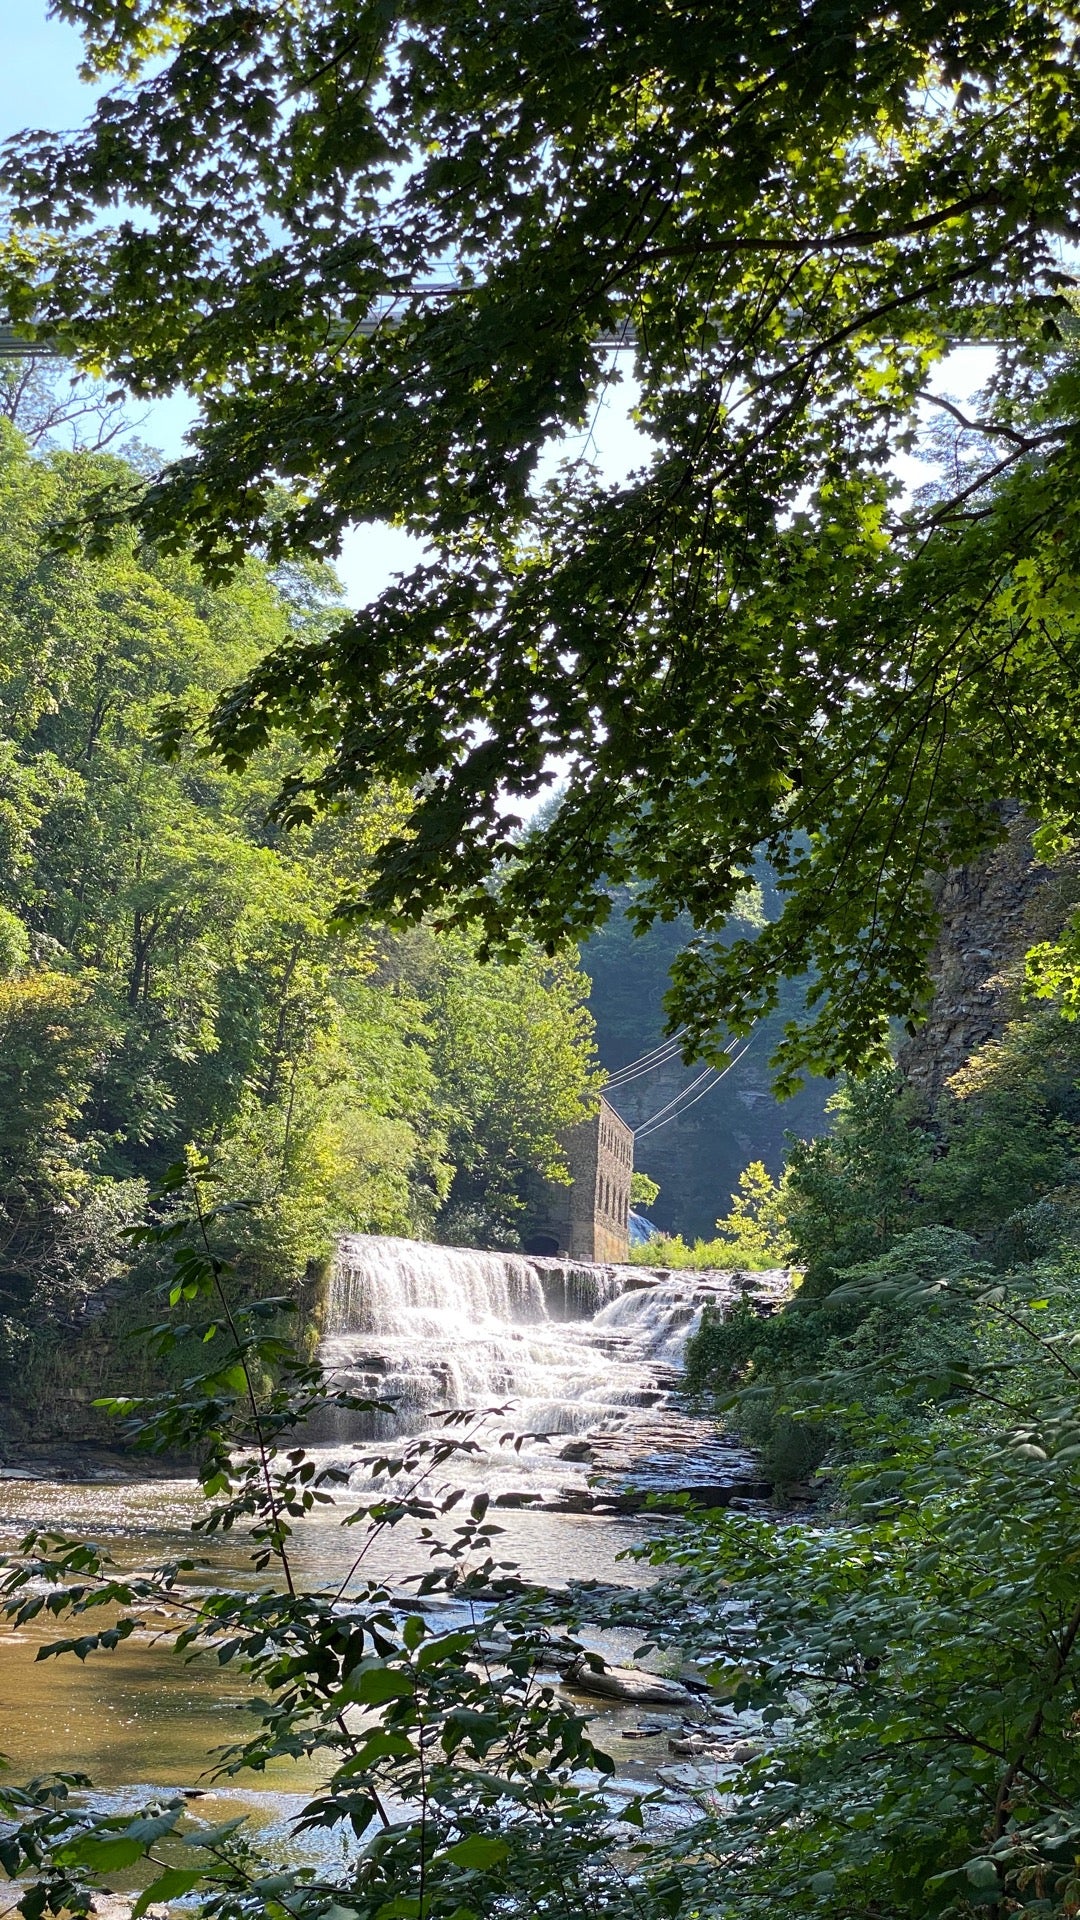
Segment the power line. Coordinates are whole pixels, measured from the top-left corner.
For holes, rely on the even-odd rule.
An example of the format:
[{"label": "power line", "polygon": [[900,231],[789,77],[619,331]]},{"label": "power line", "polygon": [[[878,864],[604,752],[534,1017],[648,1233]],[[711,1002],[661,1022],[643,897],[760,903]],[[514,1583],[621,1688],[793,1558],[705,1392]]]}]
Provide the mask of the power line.
[{"label": "power line", "polygon": [[[643,1138],[680,1117],[717,1085],[741,1060],[753,1042],[754,1034],[753,1029],[743,1046],[732,1058],[724,1069],[717,1072],[716,1078],[698,1092],[694,1092],[709,1070],[687,1086],[676,1100],[685,1100],[673,1113],[662,1108],[635,1131],[635,1140]],[[693,1098],[686,1101],[684,1095],[695,1093]],[[675,1106],[677,1102],[670,1102],[668,1106]]]},{"label": "power line", "polygon": [[638,1078],[643,1073],[665,1064],[671,1059],[678,1056],[682,1050],[677,1042],[675,1045],[646,1058],[642,1062],[633,1064],[609,1076],[604,1085],[617,1087],[625,1081]]},{"label": "power line", "polygon": [[664,1064],[677,1055],[680,1050],[680,1042],[686,1031],[685,1027],[648,1053],[630,1062],[610,1075],[606,1083],[606,1087],[616,1087]]},{"label": "power line", "polygon": [[[685,1088],[679,1104],[673,1104],[672,1111],[662,1111],[635,1133],[635,1142],[646,1139],[667,1125],[678,1119],[699,1099],[712,1090],[722,1076],[717,1072],[714,1078],[707,1077],[716,1071],[709,1068],[705,1074]],[[702,1079],[706,1080],[706,1085],[701,1084]],[[688,1099],[685,1095],[693,1095]],[[695,1088],[701,1089],[695,1093]]]},{"label": "power line", "polygon": [[[718,1072],[714,1078],[677,1109],[658,1119],[655,1124],[642,1129],[635,1133],[635,1143],[646,1140],[656,1132],[680,1118],[699,1100],[712,1091],[722,1077]],[[687,1092],[692,1091],[688,1087]]]},{"label": "power line", "polygon": [[[646,1138],[668,1124],[680,1118],[701,1099],[714,1090],[729,1069],[717,1073],[715,1079],[705,1086],[675,1112],[662,1119],[654,1126],[649,1128],[639,1136],[635,1134],[635,1138]],[[729,1065],[734,1066],[742,1056],[740,1052]]]},{"label": "power line", "polygon": [[651,1130],[654,1122],[658,1121],[674,1107],[689,1093],[694,1091],[715,1069],[707,1065],[700,1073],[664,1105],[645,1119],[635,1131],[635,1137],[646,1130]]},{"label": "power line", "polygon": [[[673,1111],[663,1110],[635,1132],[635,1145],[640,1140],[645,1140],[657,1131],[679,1119],[700,1099],[712,1091],[725,1075],[718,1071],[711,1080],[706,1077],[715,1070],[709,1069],[707,1073],[684,1089],[680,1105],[673,1104]],[[736,1056],[729,1065],[734,1066],[742,1054]],[[701,1079],[707,1079],[707,1084],[701,1086]],[[693,1095],[687,1100],[686,1095]],[[695,1088],[701,1088],[696,1093]]]},{"label": "power line", "polygon": [[607,1084],[615,1084],[625,1076],[635,1073],[644,1066],[651,1062],[659,1055],[669,1053],[672,1048],[677,1046],[681,1038],[685,1035],[686,1029],[682,1028],[678,1033],[663,1040],[654,1048],[617,1069],[610,1075]]},{"label": "power line", "polygon": [[[701,1086],[701,1081],[707,1078],[712,1069],[707,1069],[693,1081],[677,1096],[645,1121],[635,1132],[635,1143],[680,1117],[702,1098],[713,1090],[741,1060],[753,1042],[756,1030],[753,1029],[742,1047],[708,1085]],[[687,1094],[693,1094],[693,1098],[685,1099]]]},{"label": "power line", "polygon": [[613,1088],[617,1092],[647,1074],[672,1064],[681,1059],[681,1048],[677,1047],[636,1069],[623,1075],[617,1080],[612,1080],[605,1083],[604,1091]]}]

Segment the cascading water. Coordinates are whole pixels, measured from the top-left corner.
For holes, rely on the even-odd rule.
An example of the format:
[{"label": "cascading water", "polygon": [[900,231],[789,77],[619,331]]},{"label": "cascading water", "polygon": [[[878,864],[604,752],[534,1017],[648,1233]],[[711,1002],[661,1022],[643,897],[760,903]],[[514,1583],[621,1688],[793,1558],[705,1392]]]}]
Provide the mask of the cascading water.
[{"label": "cascading water", "polygon": [[[755,1461],[678,1402],[678,1371],[687,1337],[708,1301],[723,1307],[748,1290],[766,1305],[786,1289],[788,1275],[681,1274],[444,1248],[394,1239],[357,1237],[342,1242],[325,1305],[322,1359],[341,1384],[395,1404],[394,1417],[335,1416],[341,1423],[304,1436],[347,1483],[337,1505],[317,1506],[289,1544],[303,1589],[346,1592],[354,1573],[381,1580],[416,1608],[416,1586],[432,1569],[432,1542],[408,1524],[368,1532],[340,1526],[353,1505],[387,1498],[388,1484],[373,1461],[393,1436],[435,1427],[438,1408],[507,1406],[501,1418],[462,1433],[471,1449],[433,1467],[420,1492],[435,1503],[462,1493],[487,1496],[500,1565],[517,1564],[524,1578],[555,1590],[572,1580],[642,1585],[652,1570],[619,1557],[664,1523],[646,1509],[651,1494],[685,1490],[699,1504],[727,1504],[763,1491]],[[27,1773],[64,1764],[73,1751],[93,1755],[98,1786],[113,1783],[128,1796],[133,1776],[176,1790],[238,1701],[230,1667],[207,1701],[174,1697],[154,1649],[135,1634],[110,1663],[85,1662],[73,1676],[55,1662],[31,1666],[39,1622],[30,1622],[0,1647],[5,1709],[4,1746]],[[199,1507],[190,1480],[85,1484],[81,1471],[53,1485],[0,1477],[0,1535],[15,1541],[43,1523],[113,1541],[122,1572],[149,1557],[184,1557]],[[629,1724],[640,1735],[639,1706],[597,1700],[591,1731],[607,1728],[622,1773],[639,1787],[654,1781],[653,1766],[668,1762],[667,1733],[623,1746],[617,1735]],[[246,1546],[230,1532],[207,1543],[221,1582],[241,1584],[251,1578]],[[448,1594],[423,1599],[441,1624],[469,1620],[472,1606]],[[597,1635],[596,1646],[610,1662],[629,1656],[639,1636]],[[453,1538],[468,1507],[454,1506],[431,1530]],[[43,1694],[25,1683],[30,1670],[48,1680],[56,1670],[58,1687]],[[245,1789],[244,1804],[223,1805],[220,1817],[251,1813],[255,1796]],[[487,1545],[472,1548],[474,1566],[487,1558]]]},{"label": "cascading water", "polygon": [[687,1341],[707,1303],[729,1305],[748,1291],[774,1300],[788,1287],[787,1274],[674,1273],[629,1266],[584,1265],[553,1258],[483,1252],[382,1237],[352,1236],[339,1246],[326,1307],[321,1360],[338,1385],[393,1404],[392,1415],[335,1414],[334,1440],[366,1440],[422,1430],[438,1409],[500,1407],[516,1432],[551,1435],[626,1436],[645,1413],[669,1403]]}]

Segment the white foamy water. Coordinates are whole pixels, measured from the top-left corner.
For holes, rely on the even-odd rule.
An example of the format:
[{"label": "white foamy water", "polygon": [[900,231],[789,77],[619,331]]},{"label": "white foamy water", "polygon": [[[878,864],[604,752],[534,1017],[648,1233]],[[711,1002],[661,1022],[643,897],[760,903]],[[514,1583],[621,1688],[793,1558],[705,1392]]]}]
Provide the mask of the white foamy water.
[{"label": "white foamy water", "polygon": [[[643,1585],[651,1576],[646,1565],[619,1557],[663,1522],[619,1501],[624,1480],[648,1493],[722,1485],[740,1495],[754,1464],[702,1418],[677,1407],[678,1366],[706,1302],[729,1305],[748,1288],[770,1300],[787,1290],[787,1274],[677,1274],[445,1248],[388,1238],[353,1237],[342,1244],[327,1298],[322,1359],[342,1385],[395,1403],[395,1416],[336,1415],[336,1429],[312,1436],[349,1470],[351,1486],[298,1527],[290,1551],[302,1587],[344,1590],[355,1571],[358,1533],[343,1524],[358,1486],[371,1487],[368,1441],[425,1429],[439,1408],[506,1406],[479,1451],[449,1461],[431,1492],[450,1485],[490,1493],[500,1531],[496,1551],[528,1578],[555,1588],[574,1578]],[[132,1781],[183,1787],[201,1779],[209,1751],[231,1735],[230,1717],[244,1707],[247,1694],[234,1668],[173,1666],[153,1623],[104,1659],[38,1662],[40,1644],[62,1630],[45,1618],[0,1635],[0,1697],[4,1718],[3,1745],[19,1776],[56,1768],[84,1767],[102,1788],[129,1791]],[[203,1510],[194,1481],[153,1481],[112,1484],[0,1480],[0,1546],[43,1524],[102,1540],[121,1572],[192,1553],[206,1565],[196,1579],[245,1586],[253,1576],[241,1531],[191,1537],[189,1527]],[[432,1564],[430,1541],[406,1524],[371,1536],[360,1572],[409,1595]],[[292,1791],[313,1792],[321,1776],[281,1761],[245,1805],[274,1835],[293,1808]],[[593,1728],[616,1754],[621,1772],[652,1780],[641,1743],[620,1741],[619,1728],[640,1717],[638,1708],[596,1702]],[[638,1635],[598,1639],[599,1649],[616,1662],[630,1657]],[[239,1796],[231,1800],[199,1802],[208,1819],[232,1817]],[[552,1436],[517,1448],[498,1444],[506,1431]],[[450,1531],[458,1510],[435,1530]]]},{"label": "white foamy water", "polygon": [[665,1400],[706,1303],[728,1306],[748,1290],[774,1297],[788,1285],[787,1274],[681,1273],[444,1247],[387,1237],[353,1236],[342,1241],[329,1288],[320,1358],[339,1386],[393,1403],[393,1415],[335,1414],[334,1440],[367,1439],[420,1430],[437,1410],[503,1405],[519,1431],[564,1435],[621,1429],[637,1412]]}]

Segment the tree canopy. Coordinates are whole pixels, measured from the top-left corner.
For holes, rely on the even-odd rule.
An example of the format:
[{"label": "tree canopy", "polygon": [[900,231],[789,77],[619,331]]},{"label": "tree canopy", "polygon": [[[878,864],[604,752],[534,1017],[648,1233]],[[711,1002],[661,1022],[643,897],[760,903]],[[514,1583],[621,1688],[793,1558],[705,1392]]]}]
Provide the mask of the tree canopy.
[{"label": "tree canopy", "polygon": [[341,1231],[403,1232],[515,1245],[530,1175],[566,1176],[560,1136],[585,1115],[595,1074],[587,982],[569,949],[551,958],[531,946],[514,963],[479,966],[465,936],[334,928],[334,904],[402,813],[391,787],[288,833],[266,819],[287,761],[271,749],[237,778],[186,749],[167,764],[153,746],[157,705],[177,697],[201,710],[289,630],[332,618],[335,585],[324,568],[282,582],[253,558],[226,583],[208,587],[187,554],[160,555],[129,534],[97,560],[50,550],[45,528],[102,482],[130,471],[110,455],[58,451],[34,458],[10,424],[0,421],[0,1367],[0,1395],[42,1404],[28,1349],[39,1334],[52,1347],[117,1294],[145,1286],[119,1233],[178,1150],[193,1142],[213,1147],[222,1178],[259,1212],[237,1211],[233,1223],[247,1281],[295,1289]]},{"label": "tree canopy", "polygon": [[[545,0],[544,4],[274,0],[56,0],[105,87],[88,127],[70,136],[29,132],[8,146],[2,184],[15,212],[0,288],[12,320],[38,326],[142,396],[186,386],[203,410],[191,453],[150,484],[112,488],[92,517],[103,539],[113,516],[133,509],[147,532],[224,569],[246,551],[332,553],[349,524],[392,519],[424,537],[425,558],[370,606],[315,634],[289,634],[215,709],[209,738],[235,765],[281,726],[300,733],[306,767],[281,796],[288,817],[394,777],[414,795],[410,815],[380,853],[372,897],[382,910],[482,921],[494,940],[524,924],[549,942],[604,917],[608,883],[637,875],[641,918],[689,912],[698,933],[677,967],[672,1017],[707,1051],[722,1020],[741,1032],[775,1002],[778,978],[817,969],[818,1010],[780,1049],[781,1071],[858,1062],[924,998],[933,913],[922,876],[994,840],[1004,799],[1069,829],[1080,806],[1076,716],[1077,369],[1068,251],[1080,230],[1075,6],[1001,0],[645,5],[623,0]],[[609,484],[575,444],[609,385],[632,367],[644,453],[635,474]],[[779,873],[785,910],[751,942],[715,940],[760,846]],[[522,849],[512,802],[538,795],[557,756],[569,766],[566,803]],[[932,484],[908,497],[895,471],[935,415],[943,426]],[[982,399],[959,406],[944,390],[957,341],[981,343]]]}]

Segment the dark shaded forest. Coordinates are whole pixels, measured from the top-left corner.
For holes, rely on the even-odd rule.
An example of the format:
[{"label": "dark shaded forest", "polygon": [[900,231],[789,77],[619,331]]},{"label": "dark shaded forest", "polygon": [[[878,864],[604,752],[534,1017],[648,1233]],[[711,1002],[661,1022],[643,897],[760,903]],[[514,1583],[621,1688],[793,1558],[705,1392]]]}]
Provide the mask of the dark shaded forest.
[{"label": "dark shaded forest", "polygon": [[[803,991],[798,981],[785,992],[779,1007],[756,1025],[748,1047],[732,1046],[733,1064],[721,1081],[716,1072],[702,1076],[701,1062],[686,1066],[677,1042],[665,1042],[665,1000],[673,961],[694,935],[686,915],[637,935],[626,911],[635,890],[626,886],[614,890],[612,917],[581,948],[581,964],[593,982],[589,1008],[596,1025],[596,1046],[603,1069],[616,1077],[631,1063],[653,1054],[656,1062],[627,1081],[617,1078],[607,1097],[634,1128],[647,1129],[654,1115],[660,1116],[655,1133],[644,1131],[635,1151],[638,1167],[660,1185],[659,1197],[647,1207],[648,1217],[666,1233],[709,1242],[745,1167],[761,1161],[775,1180],[782,1171],[789,1133],[809,1139],[823,1130],[830,1083],[812,1077],[790,1098],[780,1102],[774,1093],[769,1063],[785,1022],[803,1007]],[[774,884],[754,881],[729,927],[729,938],[753,938],[777,907]]]}]

